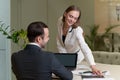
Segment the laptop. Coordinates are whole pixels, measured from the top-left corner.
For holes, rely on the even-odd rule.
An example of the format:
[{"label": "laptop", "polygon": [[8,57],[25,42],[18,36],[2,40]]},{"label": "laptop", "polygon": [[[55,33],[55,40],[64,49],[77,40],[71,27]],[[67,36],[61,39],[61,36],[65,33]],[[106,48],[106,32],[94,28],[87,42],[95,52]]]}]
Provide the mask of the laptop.
[{"label": "laptop", "polygon": [[77,53],[55,53],[56,58],[60,61],[60,63],[64,65],[67,69],[72,70],[76,69],[77,63],[77,55],[78,57]]}]

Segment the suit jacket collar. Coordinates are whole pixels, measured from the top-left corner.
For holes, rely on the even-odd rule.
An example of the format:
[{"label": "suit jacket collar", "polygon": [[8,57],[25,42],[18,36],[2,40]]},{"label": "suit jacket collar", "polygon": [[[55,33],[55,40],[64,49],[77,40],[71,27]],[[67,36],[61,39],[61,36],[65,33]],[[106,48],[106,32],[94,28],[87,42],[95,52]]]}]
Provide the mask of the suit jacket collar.
[{"label": "suit jacket collar", "polygon": [[23,49],[32,49],[30,50],[34,49],[41,50],[41,48],[39,46],[30,44],[27,44],[25,48]]}]

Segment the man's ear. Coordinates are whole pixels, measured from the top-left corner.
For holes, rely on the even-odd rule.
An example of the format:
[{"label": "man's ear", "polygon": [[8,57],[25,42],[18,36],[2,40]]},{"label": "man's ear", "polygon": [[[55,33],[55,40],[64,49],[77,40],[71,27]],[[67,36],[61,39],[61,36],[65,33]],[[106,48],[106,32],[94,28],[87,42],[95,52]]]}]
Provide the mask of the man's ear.
[{"label": "man's ear", "polygon": [[37,36],[35,39],[36,42],[41,42],[42,39],[41,36]]},{"label": "man's ear", "polygon": [[40,41],[42,41],[43,40],[41,36],[39,36],[38,39]]}]

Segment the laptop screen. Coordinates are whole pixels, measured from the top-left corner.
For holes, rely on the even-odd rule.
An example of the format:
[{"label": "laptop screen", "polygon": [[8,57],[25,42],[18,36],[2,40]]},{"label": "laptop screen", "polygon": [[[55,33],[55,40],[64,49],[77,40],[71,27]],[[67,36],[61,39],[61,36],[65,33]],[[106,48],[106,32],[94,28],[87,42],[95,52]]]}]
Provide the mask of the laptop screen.
[{"label": "laptop screen", "polygon": [[76,68],[77,62],[77,53],[55,53],[56,58],[66,67],[71,68]]}]

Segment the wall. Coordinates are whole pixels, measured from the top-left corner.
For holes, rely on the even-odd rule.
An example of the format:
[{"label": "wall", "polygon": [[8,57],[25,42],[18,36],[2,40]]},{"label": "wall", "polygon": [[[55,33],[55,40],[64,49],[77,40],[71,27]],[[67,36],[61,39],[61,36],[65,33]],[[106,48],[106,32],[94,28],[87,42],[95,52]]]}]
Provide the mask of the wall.
[{"label": "wall", "polygon": [[87,34],[89,34],[89,26],[93,25],[95,21],[94,14],[95,16],[94,9],[94,5],[96,0],[79,0],[79,3],[77,3],[78,7],[79,5],[82,13],[81,20],[80,20],[82,28],[84,29],[84,33]]},{"label": "wall", "polygon": [[[10,56],[10,40],[6,39],[6,37],[1,34],[3,33],[0,33],[0,80],[11,80],[11,71],[10,58],[11,54]],[[5,23],[5,26],[2,28],[4,28],[9,25],[10,25],[10,0],[0,0],[0,11],[1,9],[0,14],[0,21],[2,21],[1,25],[3,23]],[[10,29],[9,27],[8,32]]]},{"label": "wall", "polygon": [[[47,0],[34,0],[36,1],[32,0],[11,0],[11,23],[12,29],[18,30],[22,29],[26,29],[29,24],[34,21],[42,21],[46,23],[47,25]],[[12,52],[14,52],[22,48],[19,47],[19,46],[13,43],[12,44]]]},{"label": "wall", "polygon": [[109,8],[107,3],[105,2],[106,3],[99,1],[101,0],[95,0],[95,24],[100,25],[99,33],[103,33],[105,29],[107,26],[107,24],[108,26],[110,21],[109,20],[110,17],[109,16]]}]

